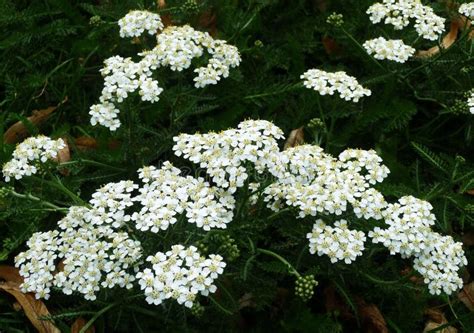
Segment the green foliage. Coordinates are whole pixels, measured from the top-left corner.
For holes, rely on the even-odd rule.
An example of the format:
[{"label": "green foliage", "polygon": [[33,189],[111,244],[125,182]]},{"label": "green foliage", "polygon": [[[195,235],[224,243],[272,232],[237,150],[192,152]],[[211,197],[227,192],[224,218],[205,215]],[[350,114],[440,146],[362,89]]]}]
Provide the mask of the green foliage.
[{"label": "green foliage", "polygon": [[[158,9],[155,1],[134,1],[0,0],[0,134],[17,121],[24,122],[29,133],[67,138],[73,159],[66,164],[69,175],[62,175],[54,170],[16,182],[0,195],[0,263],[10,265],[33,232],[53,229],[68,206],[84,203],[99,185],[124,179],[136,179],[136,170],[144,165],[158,165],[168,159],[197,173],[195,167],[174,156],[171,150],[173,136],[181,132],[216,131],[232,127],[246,118],[271,120],[287,134],[293,129],[305,126],[306,142],[320,144],[328,153],[336,154],[348,147],[376,150],[391,171],[390,177],[377,188],[391,200],[409,194],[430,201],[438,220],[437,231],[453,236],[458,241],[474,232],[474,116],[469,114],[466,95],[474,86],[474,48],[467,29],[462,31],[452,46],[429,58],[413,58],[405,64],[378,61],[368,55],[361,46],[365,40],[379,36],[400,38],[417,49],[427,49],[437,44],[418,39],[412,27],[398,32],[385,24],[372,25],[364,11],[375,1],[364,0],[308,1],[247,0],[219,1],[168,0],[166,7]],[[372,246],[353,265],[331,264],[327,258],[308,254],[306,234],[311,229],[312,219],[297,220],[291,210],[274,215],[260,203],[255,207],[249,204],[249,193],[240,190],[237,194],[240,213],[225,232],[206,233],[187,228],[182,220],[164,237],[143,237],[144,247],[162,250],[179,241],[199,245],[203,252],[222,253],[228,263],[225,276],[218,283],[218,292],[211,298],[203,298],[191,311],[171,302],[157,307],[146,304],[138,291],[108,290],[100,292],[97,302],[87,302],[77,295],[65,296],[56,291],[46,303],[56,324],[68,329],[77,317],[85,317],[97,332],[215,331],[364,332],[366,328],[358,313],[357,298],[378,306],[392,332],[422,332],[425,321],[423,311],[431,306],[442,308],[450,324],[465,332],[474,331],[474,318],[454,294],[451,298],[430,296],[423,285],[413,282],[410,262],[389,254],[383,247]],[[217,85],[200,90],[193,88],[191,70],[180,74],[159,68],[158,76],[164,90],[158,103],[149,104],[132,97],[121,106],[122,127],[114,133],[89,124],[88,107],[98,101],[103,81],[99,73],[103,60],[114,55],[131,56],[152,45],[151,36],[135,42],[118,37],[117,20],[131,9],[146,9],[170,16],[176,24],[190,24],[199,30],[207,30],[239,48],[243,63]],[[373,91],[371,96],[353,104],[332,96],[321,96],[303,87],[299,76],[310,67],[329,71],[344,70]],[[25,316],[13,310],[11,300],[3,296],[0,300],[0,331],[33,332]],[[319,284],[314,290],[315,295],[305,303],[294,292],[298,274],[315,277]],[[26,122],[32,110],[57,105],[67,97],[66,101],[40,126]],[[10,160],[14,146],[0,139],[0,165]],[[432,1],[435,12],[449,20],[456,14],[441,1]],[[342,306],[337,310],[327,305],[334,300],[323,291],[333,287]],[[464,275],[473,274],[474,252],[470,244],[465,249],[469,263]],[[97,146],[84,150],[77,141],[79,137],[95,138]],[[349,215],[344,217],[364,232],[373,228]],[[333,11],[342,15],[343,24],[326,21]],[[349,319],[343,317],[342,308],[351,314]]]}]

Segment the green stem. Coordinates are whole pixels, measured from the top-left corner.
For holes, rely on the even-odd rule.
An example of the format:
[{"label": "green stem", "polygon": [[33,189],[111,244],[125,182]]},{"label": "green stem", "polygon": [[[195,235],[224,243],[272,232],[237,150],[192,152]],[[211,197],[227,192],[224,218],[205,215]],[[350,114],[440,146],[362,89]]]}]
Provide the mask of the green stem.
[{"label": "green stem", "polygon": [[32,195],[28,193],[29,194],[24,194],[18,193],[12,190],[9,193],[14,196],[23,199],[25,199],[37,202],[52,209],[54,211],[69,211],[67,210],[69,209],[60,207],[52,203],[45,201],[38,197]]},{"label": "green stem", "polygon": [[376,66],[380,68],[385,72],[389,72],[382,64],[370,55],[367,52],[363,46],[348,32],[343,28],[341,28],[342,32],[358,47],[361,52],[369,57],[369,58]]},{"label": "green stem", "polygon": [[302,276],[298,273],[298,272],[286,259],[274,252],[269,250],[258,248],[257,251],[258,253],[262,253],[273,257],[277,259],[287,266],[289,273],[298,277]]},{"label": "green stem", "polygon": [[77,160],[65,162],[60,164],[59,167],[76,164],[80,164],[82,163],[97,166],[107,168],[118,171],[125,171],[125,169],[116,167],[99,162],[91,160],[85,159],[77,159]]},{"label": "green stem", "polygon": [[216,305],[220,310],[229,315],[234,315],[232,314],[234,313],[229,310],[225,308],[215,300],[212,296],[208,296],[212,303]]}]

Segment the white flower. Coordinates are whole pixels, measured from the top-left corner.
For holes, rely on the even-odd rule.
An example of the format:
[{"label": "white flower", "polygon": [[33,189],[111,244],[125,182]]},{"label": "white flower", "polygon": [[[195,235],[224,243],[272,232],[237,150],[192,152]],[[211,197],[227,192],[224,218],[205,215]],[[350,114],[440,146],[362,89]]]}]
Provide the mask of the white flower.
[{"label": "white flower", "polygon": [[383,0],[382,3],[376,3],[369,7],[366,14],[369,14],[371,22],[375,24],[383,21],[383,23],[393,25],[396,30],[400,30],[409,25],[410,20],[414,20],[414,27],[419,36],[429,40],[435,40],[443,33],[445,29],[444,25],[445,19],[436,15],[431,7],[423,5],[419,0]]},{"label": "white flower", "polygon": [[247,162],[252,162],[255,166],[257,172],[262,173],[267,169],[270,162],[268,158],[279,153],[278,145],[276,140],[283,137],[282,131],[271,123],[263,120],[257,121],[249,120],[240,123],[237,129],[231,129],[218,133],[196,134],[192,135],[186,134],[182,134],[174,138],[175,144],[173,148],[175,155],[184,157],[206,169],[209,174],[218,187],[227,188],[232,194],[238,188],[243,186],[248,176],[247,172],[243,165]]},{"label": "white flower", "polygon": [[386,60],[384,59],[395,61],[401,63],[405,62],[415,53],[415,49],[409,46],[404,44],[402,40],[387,40],[382,37],[381,37],[365,41],[363,46],[366,50],[368,54],[373,55],[375,59],[382,60]]},{"label": "white flower", "polygon": [[153,269],[145,268],[144,270],[137,273],[136,277],[141,288],[144,292],[148,303],[157,305],[170,298],[174,299],[180,304],[184,304],[186,307],[191,308],[198,294],[205,296],[216,291],[216,287],[213,283],[223,271],[225,264],[220,255],[211,255],[206,259],[199,254],[196,247],[193,246],[186,248],[180,244],[172,246],[171,250],[165,253],[159,252],[154,255],[147,258],[147,261],[153,264]]},{"label": "white flower", "polygon": [[311,254],[326,255],[329,257],[332,263],[339,261],[343,261],[347,264],[352,263],[356,258],[356,257],[361,255],[364,248],[364,244],[366,237],[363,232],[354,230],[349,230],[347,224],[347,220],[340,220],[334,223],[336,227],[327,226],[320,218],[314,225],[312,232],[307,234],[310,243],[309,250]]},{"label": "white flower", "polygon": [[300,76],[304,80],[304,86],[309,89],[312,89],[322,95],[332,95],[336,92],[343,99],[347,101],[358,102],[361,97],[371,95],[371,91],[361,86],[354,77],[348,75],[342,71],[331,73],[316,69],[310,69]]},{"label": "white flower", "polygon": [[[73,292],[79,292],[88,300],[96,300],[96,293],[102,288],[111,288],[118,286],[129,289],[135,278],[132,268],[139,263],[141,256],[141,243],[131,239],[125,232],[115,231],[112,225],[103,225],[96,227],[89,218],[95,213],[84,207],[71,207],[68,214],[58,223],[60,230],[34,234],[27,243],[28,250],[18,255],[15,260],[15,264],[19,269],[24,281],[21,287],[24,292],[34,292],[37,298],[47,298],[51,287],[59,287],[67,296]],[[61,270],[55,274],[55,270]]]},{"label": "white flower", "polygon": [[[238,49],[222,40],[215,40],[206,32],[200,32],[187,25],[181,27],[171,26],[166,28],[157,35],[157,45],[151,50],[142,52],[138,54],[142,59],[136,63],[130,58],[124,58],[120,56],[114,56],[104,61],[104,66],[100,71],[104,79],[104,86],[100,98],[100,103],[90,107],[91,125],[102,125],[113,131],[120,127],[121,123],[118,117],[120,111],[116,106],[137,91],[142,101],[158,102],[163,89],[159,86],[159,82],[153,77],[153,71],[161,67],[168,67],[174,71],[181,71],[190,67],[193,59],[200,57],[206,53],[210,56],[209,65],[195,69],[197,75],[194,79],[196,88],[202,88],[211,84],[215,84],[222,78],[228,77],[230,68],[238,66],[241,60]],[[119,21],[121,37],[134,37],[139,36],[146,30],[152,35],[164,28],[159,15],[145,11],[132,11]]]},{"label": "white flower", "polygon": [[13,153],[11,160],[4,165],[2,170],[5,181],[9,181],[13,178],[18,180],[26,176],[34,175],[37,171],[36,163],[44,163],[49,160],[56,160],[60,150],[66,147],[65,142],[61,139],[54,140],[48,137],[41,135],[28,138],[18,145]]},{"label": "white flower", "polygon": [[136,228],[142,231],[151,231],[155,233],[167,229],[171,225],[177,222],[177,217],[184,212],[189,223],[194,223],[198,227],[208,231],[212,228],[226,228],[226,224],[232,221],[235,201],[229,192],[211,186],[201,178],[186,177],[180,176],[180,170],[172,166],[170,162],[165,162],[160,170],[153,167],[146,167],[139,170],[139,175],[145,184],[139,190],[140,194],[131,199],[140,203],[141,207],[138,212],[133,213],[131,218],[136,224]]},{"label": "white flower", "polygon": [[467,102],[469,109],[470,113],[473,114],[474,114],[474,91],[468,99]]},{"label": "white flower", "polygon": [[461,4],[458,10],[458,12],[462,15],[466,16],[468,18],[472,21],[474,20],[474,2],[469,2],[471,3],[465,3]]},{"label": "white flower", "polygon": [[162,30],[164,28],[163,24],[159,15],[152,12],[135,10],[136,11],[131,11],[124,17],[119,20],[118,23],[120,27],[120,37],[139,37],[145,30],[151,35],[156,34],[158,30]]}]

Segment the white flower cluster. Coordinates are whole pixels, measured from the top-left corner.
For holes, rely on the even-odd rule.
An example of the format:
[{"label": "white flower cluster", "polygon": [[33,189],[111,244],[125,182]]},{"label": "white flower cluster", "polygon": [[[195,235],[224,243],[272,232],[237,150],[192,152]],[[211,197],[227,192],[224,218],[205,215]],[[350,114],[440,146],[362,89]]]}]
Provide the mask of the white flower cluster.
[{"label": "white flower cluster", "polygon": [[304,86],[309,89],[312,89],[318,92],[322,95],[332,95],[336,93],[343,99],[347,101],[358,102],[361,97],[371,95],[371,91],[361,86],[354,77],[348,75],[342,71],[331,73],[316,69],[310,69],[301,75],[301,79],[303,79]]},{"label": "white flower cluster", "polygon": [[181,245],[173,245],[171,250],[165,253],[159,252],[153,256],[149,256],[146,260],[152,264],[152,269],[147,268],[137,274],[139,281],[139,285],[144,292],[148,303],[158,305],[167,299],[175,299],[179,304],[183,304],[190,309],[198,294],[206,296],[210,293],[214,293],[217,289],[214,282],[223,271],[226,264],[221,256],[211,254],[208,258],[202,257],[194,246],[186,248]]},{"label": "white flower cluster", "polygon": [[142,100],[145,101],[155,102],[159,100],[159,96],[163,90],[158,85],[158,81],[152,79],[152,72],[148,63],[143,60],[137,63],[133,62],[131,58],[123,58],[119,56],[114,56],[104,61],[105,66],[100,71],[104,79],[104,87],[100,99],[101,103],[91,106],[89,114],[91,115],[91,125],[99,124],[108,128],[113,131],[117,129],[121,124],[118,118],[119,111],[114,104],[123,102],[130,94],[138,90]]},{"label": "white flower cluster", "polygon": [[[138,53],[142,58],[139,62],[135,62],[130,58],[115,56],[104,61],[105,67],[100,71],[105,80],[99,103],[91,106],[90,111],[92,125],[99,124],[108,128],[113,131],[120,127],[119,110],[115,104],[121,103],[131,94],[138,90],[142,101],[157,102],[163,90],[157,80],[153,79],[153,71],[160,67],[168,67],[174,71],[181,71],[190,67],[192,59],[203,56],[205,50],[210,56],[209,65],[195,69],[197,75],[194,79],[196,88],[201,88],[211,84],[216,84],[223,77],[228,77],[230,68],[238,66],[241,60],[238,49],[222,40],[215,40],[206,32],[200,32],[187,25],[182,27],[170,26],[157,35],[157,45],[151,50]],[[138,36],[146,30],[152,35],[163,28],[159,15],[148,12],[138,11],[132,11],[119,21],[121,37],[127,37]]]},{"label": "white flower cluster", "polygon": [[162,30],[164,26],[159,15],[148,11],[143,11],[135,10],[129,12],[125,17],[121,18],[118,22],[120,29],[120,37],[138,37],[143,34],[144,31],[146,31],[151,35],[156,34],[158,30]]},{"label": "white flower cluster", "polygon": [[276,164],[268,170],[278,179],[263,190],[264,199],[272,210],[278,211],[285,205],[296,207],[300,210],[299,217],[314,216],[321,214],[331,214],[340,215],[347,211],[348,202],[354,207],[354,211],[358,217],[381,219],[381,212],[386,204],[382,195],[370,187],[374,184],[382,181],[390,173],[387,167],[381,164],[381,158],[373,151],[349,149],[341,153],[338,160],[325,153],[320,147],[311,145],[300,145],[281,152]]},{"label": "white flower cluster", "polygon": [[25,279],[21,287],[23,292],[34,292],[37,298],[48,298],[52,287],[59,287],[63,293],[69,295],[73,292],[79,292],[88,300],[96,300],[96,293],[102,288],[112,288],[116,286],[130,289],[135,278],[134,269],[141,256],[141,249],[140,242],[131,239],[127,233],[118,231],[110,224],[103,221],[90,210],[84,207],[71,207],[68,214],[58,224],[59,230],[35,233],[27,242],[28,250],[18,255],[15,259],[15,264],[20,270],[20,275]]},{"label": "white flower cluster", "polygon": [[388,229],[375,228],[369,234],[374,243],[381,243],[389,249],[392,254],[400,253],[403,258],[414,257],[414,267],[424,278],[432,294],[439,294],[443,292],[449,294],[463,287],[463,281],[458,275],[458,271],[461,266],[467,265],[467,260],[462,249],[462,244],[454,241],[451,236],[443,236],[431,230],[430,226],[435,224],[435,216],[431,213],[432,207],[428,202],[409,196],[399,198],[399,203],[389,205],[384,212],[385,224],[390,225]]},{"label": "white flower cluster", "polygon": [[468,18],[473,22],[474,22],[474,2],[469,2],[471,3],[464,3],[459,7],[458,12],[462,15],[466,16]]},{"label": "white flower cluster", "polygon": [[132,220],[136,223],[135,227],[142,231],[151,231],[156,233],[162,230],[166,230],[172,224],[177,222],[176,216],[185,212],[188,223],[194,223],[208,232],[211,228],[226,228],[226,224],[232,221],[235,204],[235,199],[230,193],[218,188],[211,186],[201,178],[186,177],[180,176],[180,170],[172,166],[169,162],[165,162],[160,170],[152,166],[139,169],[139,176],[145,184],[139,190],[140,194],[132,199],[140,204],[142,209],[132,214]]},{"label": "white flower cluster", "polygon": [[55,160],[57,157],[60,150],[66,147],[65,142],[61,139],[54,140],[43,135],[38,135],[40,136],[28,138],[18,145],[14,151],[11,160],[4,165],[2,170],[5,181],[9,181],[13,178],[18,180],[26,176],[34,175],[37,171],[35,164],[39,162],[44,163],[49,160]]},{"label": "white flower cluster", "polygon": [[416,50],[410,46],[405,44],[402,40],[387,40],[383,37],[379,37],[374,39],[368,40],[364,42],[363,46],[366,50],[368,54],[373,55],[375,59],[381,60],[385,60],[385,59],[398,62],[400,63],[404,63],[414,54]]},{"label": "white flower cluster", "polygon": [[190,67],[193,59],[202,56],[206,50],[211,57],[207,66],[194,69],[198,75],[194,78],[196,88],[201,88],[211,84],[217,84],[221,77],[228,77],[230,68],[238,66],[241,61],[240,55],[236,47],[228,44],[222,40],[215,40],[206,32],[198,31],[187,25],[179,27],[175,26],[167,27],[164,31],[157,36],[157,45],[151,50],[139,54],[144,57],[144,61],[154,68],[163,67],[167,66],[174,71],[181,71]]},{"label": "white flower cluster", "polygon": [[[430,213],[431,207],[429,203],[410,197],[400,198],[400,204],[388,204],[381,193],[371,186],[383,181],[389,175],[389,169],[382,164],[382,159],[372,150],[347,149],[336,158],[323,152],[320,147],[311,145],[301,145],[282,151],[277,150],[276,139],[282,137],[279,129],[265,121],[247,121],[238,125],[240,129],[208,134],[182,135],[176,138],[175,152],[209,170],[214,181],[220,186],[229,187],[229,183],[226,178],[231,172],[226,168],[230,165],[242,168],[242,174],[246,172],[244,161],[254,164],[259,172],[268,171],[275,177],[275,181],[260,192],[270,209],[280,211],[285,205],[298,208],[300,217],[326,215],[341,215],[347,211],[350,203],[357,218],[384,220],[388,228],[384,230],[377,226],[369,235],[376,243],[380,242],[390,250],[392,254],[401,253],[403,257],[414,257],[414,267],[423,275],[431,293],[436,294],[442,291],[449,294],[461,287],[462,283],[457,273],[460,267],[466,265],[466,259],[460,243],[456,243],[451,237],[439,235],[431,230],[430,226],[434,224],[434,215]],[[349,229],[346,221],[342,220],[329,227],[319,219],[314,226],[313,232],[308,234],[311,252],[330,256],[332,263],[340,260],[350,264],[364,249],[365,233]],[[247,139],[246,143],[252,151],[251,156],[239,157],[245,155],[240,138]],[[259,185],[252,182],[249,186],[252,191],[258,191]],[[257,141],[255,136],[264,126],[266,130]],[[240,184],[247,178],[246,174]],[[266,140],[264,144],[258,140]]]},{"label": "white flower cluster", "polygon": [[396,30],[401,30],[410,24],[410,20],[415,20],[414,27],[419,36],[429,40],[435,40],[443,33],[445,29],[444,25],[445,19],[436,15],[431,7],[424,5],[418,0],[384,0],[371,6],[370,6],[366,13],[370,15],[370,20],[375,24],[383,21],[384,23],[393,25]]},{"label": "white flower cluster", "polygon": [[237,129],[231,129],[218,133],[196,134],[192,135],[182,134],[174,138],[175,144],[173,148],[176,156],[181,156],[205,168],[218,187],[225,188],[234,193],[238,187],[242,187],[248,176],[245,166],[245,162],[250,162],[254,165],[257,172],[262,173],[273,163],[272,159],[278,156],[279,150],[277,139],[283,138],[283,133],[278,127],[267,121],[247,120],[239,124]]},{"label": "white flower cluster", "polygon": [[468,99],[467,102],[469,109],[470,113],[473,114],[474,114],[474,91]]},{"label": "white flower cluster", "polygon": [[347,264],[349,264],[356,260],[356,256],[361,256],[364,248],[364,243],[366,239],[365,232],[348,229],[347,220],[341,220],[334,222],[335,227],[328,226],[319,218],[314,225],[312,232],[307,234],[310,243],[309,246],[309,250],[311,254],[325,255],[329,257],[332,263],[343,261]]}]

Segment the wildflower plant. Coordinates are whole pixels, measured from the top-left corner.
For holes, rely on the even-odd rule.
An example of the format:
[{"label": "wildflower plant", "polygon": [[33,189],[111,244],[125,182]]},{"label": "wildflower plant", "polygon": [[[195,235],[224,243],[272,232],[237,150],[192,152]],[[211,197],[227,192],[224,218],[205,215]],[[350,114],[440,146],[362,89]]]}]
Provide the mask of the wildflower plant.
[{"label": "wildflower plant", "polygon": [[[64,331],[91,329],[122,332],[137,331],[317,331],[423,331],[427,312],[442,311],[448,325],[463,331],[473,331],[469,307],[472,270],[473,185],[472,135],[472,5],[467,1],[443,2],[387,0],[293,2],[197,1],[186,0],[81,2],[49,1],[25,3],[7,0],[0,4],[2,110],[1,115],[0,241],[0,294],[14,285],[15,295],[0,299],[0,331],[24,330],[38,324],[26,311],[11,311],[12,297],[24,297],[38,305],[35,317]],[[5,265],[20,275],[12,282]],[[374,316],[380,328],[371,327]]]}]

